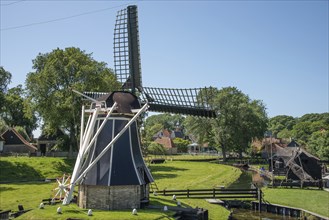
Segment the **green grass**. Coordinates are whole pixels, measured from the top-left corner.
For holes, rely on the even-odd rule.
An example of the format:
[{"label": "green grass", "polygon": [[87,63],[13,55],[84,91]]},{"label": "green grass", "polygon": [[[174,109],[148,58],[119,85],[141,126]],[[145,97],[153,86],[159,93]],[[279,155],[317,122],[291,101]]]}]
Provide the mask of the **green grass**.
[{"label": "green grass", "polygon": [[[115,211],[107,211],[93,210],[94,215],[91,217],[86,216],[87,210],[79,208],[74,204],[62,207],[63,211],[61,215],[57,214],[56,210],[59,205],[49,206],[42,210],[37,208],[43,199],[50,198],[53,194],[53,189],[58,186],[53,182],[49,183],[41,182],[27,182],[21,183],[0,184],[0,209],[17,211],[17,205],[22,204],[25,209],[33,209],[17,219],[65,219],[70,218],[91,219],[172,219],[173,212],[163,212],[162,210],[146,209],[138,210],[138,216],[131,215],[131,210]],[[168,160],[165,164],[152,164],[150,167],[159,190],[168,189],[183,189],[210,188],[220,186],[228,186],[238,178],[241,173],[239,169],[229,166],[206,162],[196,162],[172,161]],[[0,158],[0,181],[10,181],[33,180],[48,178],[54,178],[60,176],[64,173],[71,173],[74,165],[74,160],[69,160],[62,158],[43,158],[13,157],[3,158]],[[284,205],[305,209],[328,217],[329,193],[324,191],[317,190],[276,188],[264,188],[264,197],[268,202]],[[186,198],[177,197],[184,207],[201,207],[209,210],[209,219],[227,219],[229,211],[220,206],[207,203],[204,199]],[[176,205],[171,197],[157,196],[150,195],[151,204],[162,207],[165,205]]]},{"label": "green grass", "polygon": [[145,159],[147,161],[152,160],[150,159],[161,158],[165,159],[168,161],[199,161],[213,159],[217,159],[219,158],[218,155],[202,154],[194,154],[196,155],[191,154],[187,154],[171,155],[153,155],[149,154]]},{"label": "green grass", "polygon": [[[107,211],[93,210],[93,217],[86,216],[87,210],[81,209],[74,204],[62,207],[63,211],[61,215],[57,214],[56,210],[59,205],[51,206],[47,205],[45,209],[40,210],[38,207],[42,200],[53,196],[53,189],[58,186],[53,182],[49,183],[41,182],[27,182],[21,183],[0,184],[0,209],[17,211],[17,205],[22,204],[25,209],[33,209],[17,219],[68,219],[66,218],[94,219],[172,219],[173,212],[163,212],[162,210],[146,209],[138,210],[138,216],[131,215],[131,210],[115,211]],[[160,190],[165,189],[210,188],[223,185],[227,186],[238,178],[241,173],[239,169],[228,166],[205,162],[196,162],[168,161],[163,164],[153,164],[149,167]],[[0,158],[0,164],[1,168],[0,177],[1,181],[37,180],[41,178],[54,178],[60,176],[64,173],[68,173],[72,172],[74,161],[61,158],[46,158],[11,157],[7,158]],[[209,210],[209,215],[210,219],[227,219],[229,212],[225,208],[207,203],[204,199],[196,199],[178,198],[184,207],[201,207]],[[172,201],[171,197],[158,196],[150,195],[151,205],[156,205],[162,207],[165,205],[176,205],[176,202]]]},{"label": "green grass", "polygon": [[167,189],[182,189],[211,188],[221,186],[227,186],[234,182],[241,174],[241,170],[234,167],[224,165],[220,165],[215,163],[203,162],[195,162],[173,161],[169,161],[163,164],[152,164],[150,167],[153,176],[160,190]]},{"label": "green grass", "polygon": [[0,165],[1,169],[0,178],[0,182],[26,181],[31,181],[43,179],[48,178],[55,178],[61,176],[65,173],[72,173],[75,161],[76,160],[63,158],[41,157],[0,157]]},{"label": "green grass", "polygon": [[263,188],[264,195],[264,199],[271,203],[284,205],[292,207],[301,208],[313,212],[317,213],[321,215],[329,217],[329,192],[321,190],[313,189],[301,189],[279,188]]}]

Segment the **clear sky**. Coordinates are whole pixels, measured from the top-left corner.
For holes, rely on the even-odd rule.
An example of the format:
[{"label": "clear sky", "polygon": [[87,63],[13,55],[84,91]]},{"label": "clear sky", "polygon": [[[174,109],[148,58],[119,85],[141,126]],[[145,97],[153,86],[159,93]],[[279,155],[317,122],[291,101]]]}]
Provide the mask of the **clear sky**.
[{"label": "clear sky", "polygon": [[94,60],[106,62],[113,69],[113,32],[117,10],[121,9],[132,3],[138,6],[139,16],[142,76],[144,87],[189,88],[212,86],[219,88],[230,86],[234,86],[252,98],[261,100],[266,104],[268,116],[285,115],[299,117],[308,113],[321,113],[329,111],[328,96],[328,49],[328,1],[175,1],[37,1],[19,0],[7,1],[1,0],[1,50],[0,65],[13,74],[10,88],[25,83],[26,74],[32,70],[32,60],[40,53],[47,53],[57,48],[78,47],[93,55]]}]

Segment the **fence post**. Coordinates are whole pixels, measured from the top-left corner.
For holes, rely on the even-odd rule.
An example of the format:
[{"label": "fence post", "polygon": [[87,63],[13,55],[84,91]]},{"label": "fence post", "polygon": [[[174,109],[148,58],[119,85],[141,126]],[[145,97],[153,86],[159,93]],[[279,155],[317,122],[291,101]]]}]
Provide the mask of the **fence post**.
[{"label": "fence post", "polygon": [[189,198],[189,189],[187,189],[187,198]]},{"label": "fence post", "polygon": [[166,196],[166,189],[163,190],[163,195]]},{"label": "fence post", "polygon": [[213,198],[215,198],[215,188],[213,188]]},{"label": "fence post", "polygon": [[259,208],[259,212],[261,212],[262,197],[262,192],[260,188],[257,188],[258,196],[259,203],[259,207],[257,208]]}]

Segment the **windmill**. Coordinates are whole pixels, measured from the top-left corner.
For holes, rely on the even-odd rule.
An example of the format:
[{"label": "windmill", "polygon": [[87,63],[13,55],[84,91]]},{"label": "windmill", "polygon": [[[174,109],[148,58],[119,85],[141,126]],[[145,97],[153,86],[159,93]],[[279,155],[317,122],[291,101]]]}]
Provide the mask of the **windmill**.
[{"label": "windmill", "polygon": [[[82,106],[80,144],[79,152],[71,179],[70,185],[62,204],[69,204],[72,199],[75,184],[79,186],[78,205],[83,208],[92,208],[109,210],[133,208],[140,208],[149,201],[149,184],[154,181],[152,176],[145,164],[141,153],[139,132],[137,120],[143,112],[150,111],[189,115],[204,117],[215,117],[215,113],[210,107],[208,99],[211,95],[211,88],[187,89],[174,89],[143,87],[141,73],[137,6],[129,6],[122,10],[118,11],[116,21],[114,33],[114,59],[115,73],[122,86],[121,91],[111,92],[76,92],[91,102],[89,109]],[[84,119],[87,114],[88,120],[85,125]]]}]

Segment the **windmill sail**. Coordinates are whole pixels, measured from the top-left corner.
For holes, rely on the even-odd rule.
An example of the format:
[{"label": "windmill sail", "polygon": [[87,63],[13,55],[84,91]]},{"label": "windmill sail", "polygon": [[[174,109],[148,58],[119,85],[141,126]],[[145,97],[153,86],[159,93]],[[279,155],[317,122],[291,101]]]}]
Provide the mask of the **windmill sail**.
[{"label": "windmill sail", "polygon": [[[139,35],[137,6],[129,6],[125,9],[118,11],[114,34],[114,58],[115,72],[117,79],[121,82],[123,90],[132,92],[135,95],[139,97],[141,103],[145,103],[148,102],[151,111],[200,116],[207,117],[215,117],[215,111],[211,109],[210,101],[212,88],[176,89],[144,87],[143,88],[142,83],[140,59]],[[93,98],[97,98],[97,94],[94,95]]]},{"label": "windmill sail", "polygon": [[119,82],[121,82],[123,90],[130,91],[134,94],[136,93],[136,89],[141,90],[142,84],[141,75],[140,60],[139,37],[137,6],[128,6],[127,8],[122,10],[118,11],[117,16],[114,32],[114,61],[115,73]]},{"label": "windmill sail", "polygon": [[164,112],[176,114],[192,115],[196,116],[209,117],[216,117],[215,112],[210,105],[212,96],[211,97],[212,88],[204,88],[182,89],[154,88],[148,87],[143,87],[143,91],[141,94],[141,102],[144,103],[148,102],[150,107],[149,110],[156,112]]}]

